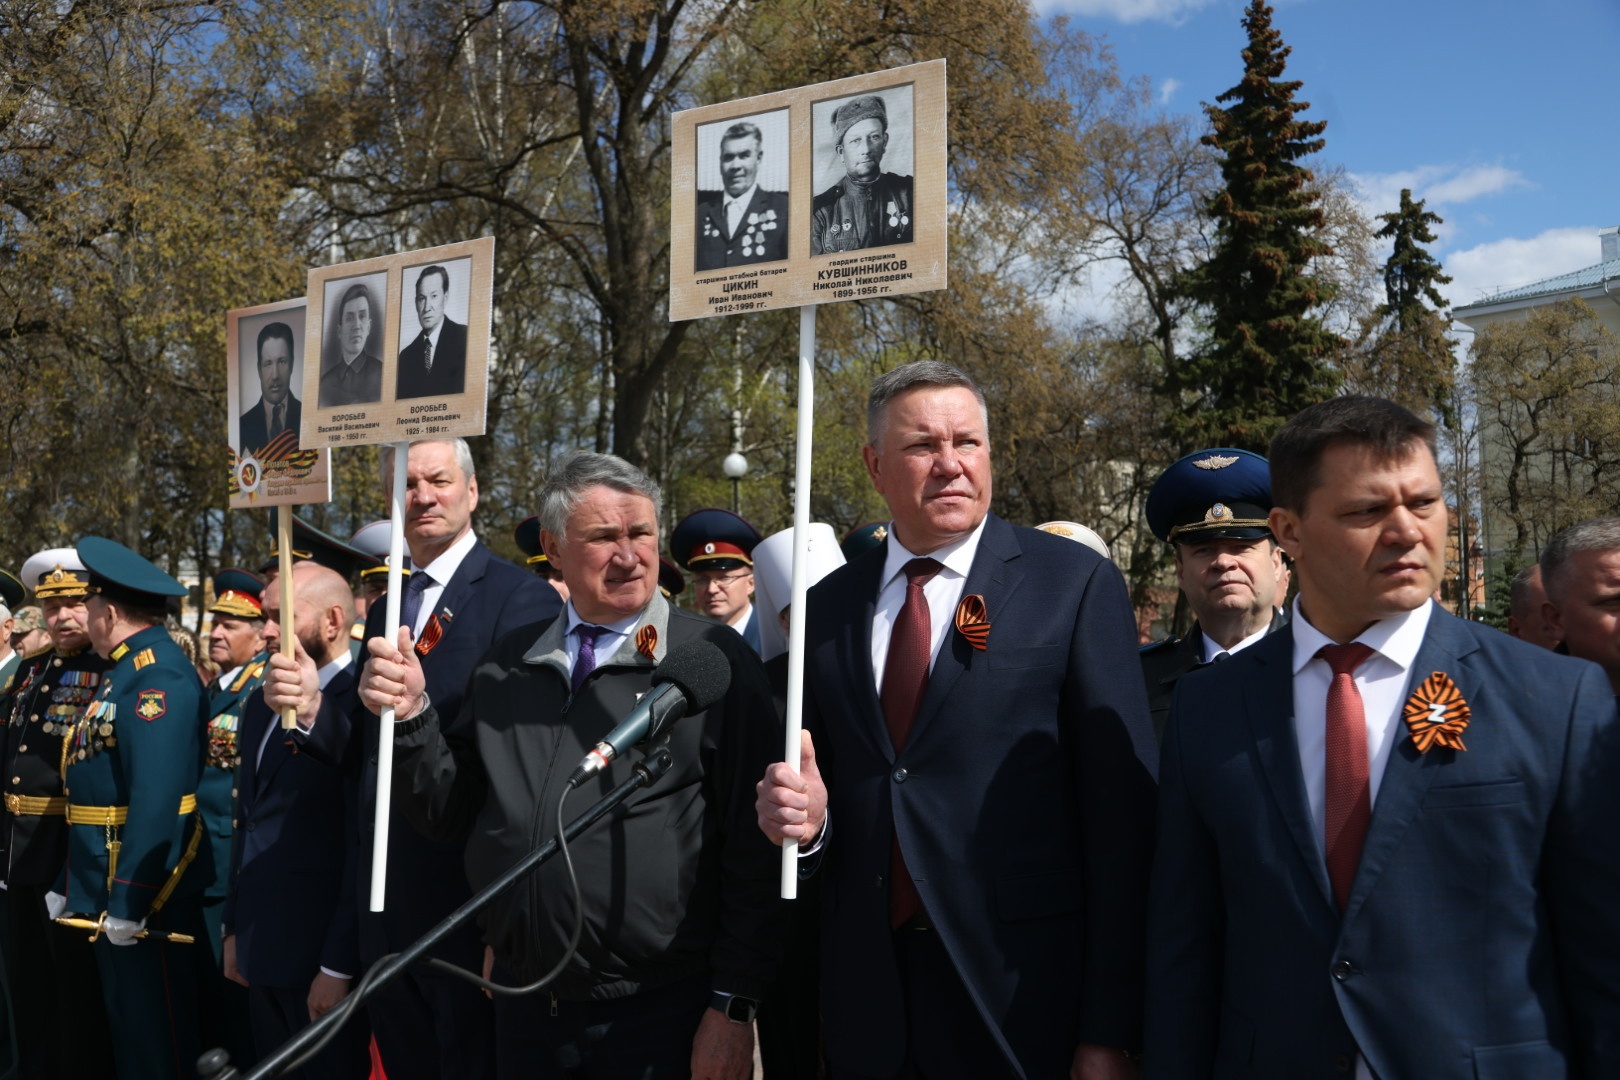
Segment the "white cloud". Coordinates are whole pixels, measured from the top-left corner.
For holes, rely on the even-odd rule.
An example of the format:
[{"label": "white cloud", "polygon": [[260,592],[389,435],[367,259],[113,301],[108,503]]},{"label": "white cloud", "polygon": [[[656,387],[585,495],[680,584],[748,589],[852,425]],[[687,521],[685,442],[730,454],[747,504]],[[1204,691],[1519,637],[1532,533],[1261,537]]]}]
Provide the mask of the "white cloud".
[{"label": "white cloud", "polygon": [[1359,199],[1369,216],[1398,209],[1401,189],[1412,189],[1414,198],[1427,201],[1430,211],[1442,206],[1454,206],[1518,187],[1530,186],[1530,182],[1519,172],[1500,165],[1445,165],[1422,165],[1414,169],[1390,173],[1350,173],[1349,178],[1356,187]]},{"label": "white cloud", "polygon": [[1156,21],[1177,24],[1193,12],[1209,5],[1214,0],[1033,0],[1037,15],[1041,17],[1060,13],[1078,16],[1109,17],[1126,24],[1144,21]]},{"label": "white cloud", "polygon": [[1158,99],[1161,106],[1168,106],[1173,96],[1183,85],[1180,80],[1173,78],[1167,78],[1160,84],[1158,92]]},{"label": "white cloud", "polygon": [[1442,292],[1455,307],[1476,302],[1499,290],[1515,288],[1591,266],[1600,261],[1599,226],[1554,228],[1529,239],[1508,238],[1441,255],[1445,272],[1454,279]]}]

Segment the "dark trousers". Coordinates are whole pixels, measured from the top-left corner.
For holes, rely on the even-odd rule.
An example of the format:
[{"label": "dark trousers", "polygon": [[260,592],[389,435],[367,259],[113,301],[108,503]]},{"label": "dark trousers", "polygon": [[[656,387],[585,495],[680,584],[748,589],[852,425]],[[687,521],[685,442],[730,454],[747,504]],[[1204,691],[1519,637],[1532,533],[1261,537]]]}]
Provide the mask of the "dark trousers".
[{"label": "dark trousers", "polygon": [[[259,1057],[263,1059],[310,1024],[307,1002],[309,988],[291,989],[254,986],[246,991],[254,1043]],[[314,1060],[300,1069],[282,1074],[293,1080],[364,1080],[370,1073],[369,1039],[370,1031],[365,1008],[361,1007]]]},{"label": "dark trousers", "polygon": [[101,980],[88,931],[58,926],[49,920],[45,903],[46,886],[13,883],[6,892],[11,910],[6,957],[8,981],[17,1028],[23,1077],[104,1077],[113,1075],[112,1045],[104,1022],[85,1023],[85,1015],[94,1015],[96,1004],[102,1001]]},{"label": "dark trousers", "polygon": [[819,1080],[823,1075],[821,1033],[819,964],[821,876],[799,881],[799,897],[790,904],[791,915],[778,979],[768,988],[758,1010],[757,1025],[761,1063],[766,1080]]},{"label": "dark trousers", "polygon": [[[200,940],[191,953],[196,969],[200,1011],[199,1024],[201,1042],[204,1048],[222,1047],[229,1053],[231,1062],[244,1071],[256,1063],[258,1056],[250,1020],[247,990],[237,983],[224,978],[222,968],[223,956],[222,917],[225,898],[204,895],[202,915],[208,936],[207,946]],[[210,840],[215,843],[227,842],[213,835]]]},{"label": "dark trousers", "polygon": [[[689,978],[672,985],[616,999],[597,1001],[557,1001],[545,992],[515,997],[497,996],[496,1015],[497,1080],[686,1080],[690,1077],[693,1040],[710,995],[707,978]],[[518,981],[497,963],[493,981],[510,986]]]},{"label": "dark trousers", "polygon": [[[894,932],[893,941],[905,1000],[907,1053],[902,1070],[883,1080],[998,1080],[1016,1075],[978,1011],[937,933],[931,929],[901,929]],[[833,1080],[880,1080],[868,1074],[835,1066],[828,1071]]]},{"label": "dark trousers", "polygon": [[410,969],[385,985],[366,1002],[372,1029],[389,1080],[487,1080],[494,1075],[494,1030],[492,1005],[477,988],[460,979],[428,970]]},{"label": "dark trousers", "polygon": [[122,946],[113,945],[103,935],[94,944],[106,1010],[106,1023],[117,1051],[116,1074],[120,1080],[187,1080],[195,1076],[199,1048],[195,959],[189,951],[205,947],[200,895],[171,899],[159,914],[148,919],[146,927],[193,935],[195,944],[173,944],[150,938]]}]

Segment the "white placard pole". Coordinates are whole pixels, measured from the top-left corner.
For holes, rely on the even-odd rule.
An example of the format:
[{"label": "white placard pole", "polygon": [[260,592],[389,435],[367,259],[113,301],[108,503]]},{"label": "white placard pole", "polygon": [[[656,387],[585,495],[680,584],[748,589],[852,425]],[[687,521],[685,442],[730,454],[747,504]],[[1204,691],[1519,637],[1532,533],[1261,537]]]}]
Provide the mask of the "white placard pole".
[{"label": "white placard pole", "polygon": [[[815,304],[799,307],[800,323],[796,451],[793,524],[793,549],[784,760],[802,769],[800,754],[808,578],[809,519],[814,405]],[[797,898],[799,843],[790,840],[783,843],[780,894],[785,899]]]},{"label": "white placard pole", "polygon": [[[379,719],[376,799],[369,908],[373,912],[383,912],[386,883],[395,710],[391,705],[384,708]],[[393,472],[390,493],[390,536],[384,636],[392,644],[396,643],[400,624],[402,592],[401,584],[404,549],[404,493],[406,488],[409,442],[393,443]]]},{"label": "white placard pole", "polygon": [[[281,627],[280,654],[290,659],[295,655],[295,619],[291,519],[290,507],[283,507],[277,514],[277,534],[278,588],[280,601]],[[290,731],[296,727],[296,706],[288,705],[281,712],[280,723],[281,729]]]}]

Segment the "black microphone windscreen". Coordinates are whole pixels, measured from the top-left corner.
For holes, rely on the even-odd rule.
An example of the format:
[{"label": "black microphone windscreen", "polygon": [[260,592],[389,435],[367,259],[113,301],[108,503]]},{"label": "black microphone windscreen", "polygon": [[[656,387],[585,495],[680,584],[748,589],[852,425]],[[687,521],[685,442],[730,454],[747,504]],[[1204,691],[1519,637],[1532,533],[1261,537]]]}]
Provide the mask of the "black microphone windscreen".
[{"label": "black microphone windscreen", "polygon": [[654,682],[667,682],[675,684],[687,699],[689,713],[704,711],[716,704],[728,691],[731,679],[731,666],[724,653],[710,641],[700,639],[671,650],[652,676]]}]

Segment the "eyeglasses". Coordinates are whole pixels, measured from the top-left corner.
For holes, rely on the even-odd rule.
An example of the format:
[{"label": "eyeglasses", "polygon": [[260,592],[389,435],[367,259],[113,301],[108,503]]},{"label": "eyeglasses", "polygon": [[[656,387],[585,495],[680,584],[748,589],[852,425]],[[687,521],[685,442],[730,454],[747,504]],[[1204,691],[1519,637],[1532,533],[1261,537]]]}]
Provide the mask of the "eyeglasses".
[{"label": "eyeglasses", "polygon": [[695,575],[696,584],[700,587],[708,585],[718,585],[728,589],[740,582],[752,577],[751,573],[746,571],[723,574],[711,572],[700,572]]}]

